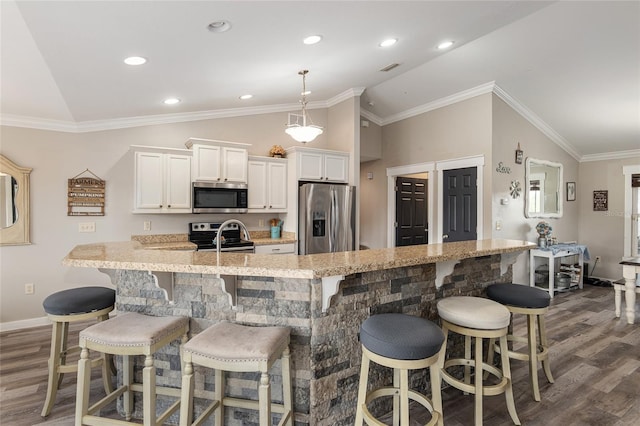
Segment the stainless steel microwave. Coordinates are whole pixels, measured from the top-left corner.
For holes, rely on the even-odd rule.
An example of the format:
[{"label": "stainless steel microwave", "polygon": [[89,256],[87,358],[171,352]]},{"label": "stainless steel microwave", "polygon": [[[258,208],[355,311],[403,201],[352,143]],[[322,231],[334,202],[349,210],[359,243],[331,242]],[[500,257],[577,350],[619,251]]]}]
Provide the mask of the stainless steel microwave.
[{"label": "stainless steel microwave", "polygon": [[243,183],[194,182],[193,181],[192,204],[192,213],[246,213],[248,208],[247,189],[247,185]]}]

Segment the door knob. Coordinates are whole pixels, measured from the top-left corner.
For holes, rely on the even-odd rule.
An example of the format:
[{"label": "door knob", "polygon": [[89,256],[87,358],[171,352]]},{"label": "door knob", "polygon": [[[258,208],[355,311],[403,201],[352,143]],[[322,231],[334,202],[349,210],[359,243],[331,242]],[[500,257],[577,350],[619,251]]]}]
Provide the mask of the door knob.
[{"label": "door knob", "polygon": [[447,234],[443,234],[443,238],[442,236],[443,240],[448,238],[449,236]]}]

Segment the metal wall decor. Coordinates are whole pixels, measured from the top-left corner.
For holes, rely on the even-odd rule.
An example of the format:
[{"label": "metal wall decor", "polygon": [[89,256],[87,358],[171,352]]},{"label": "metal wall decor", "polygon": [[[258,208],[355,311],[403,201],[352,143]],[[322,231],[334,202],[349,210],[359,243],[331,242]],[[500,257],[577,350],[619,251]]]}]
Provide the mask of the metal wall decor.
[{"label": "metal wall decor", "polygon": [[499,162],[497,168],[496,166],[496,171],[499,173],[511,174],[511,170],[510,167],[506,166],[501,162]]},{"label": "metal wall decor", "polygon": [[511,196],[515,199],[518,198],[521,194],[522,189],[519,180],[515,180],[511,182],[510,191]]},{"label": "metal wall decor", "polygon": [[[106,182],[88,169],[68,180],[68,216],[105,216],[105,190]],[[80,177],[86,173],[90,174],[94,177]]]}]

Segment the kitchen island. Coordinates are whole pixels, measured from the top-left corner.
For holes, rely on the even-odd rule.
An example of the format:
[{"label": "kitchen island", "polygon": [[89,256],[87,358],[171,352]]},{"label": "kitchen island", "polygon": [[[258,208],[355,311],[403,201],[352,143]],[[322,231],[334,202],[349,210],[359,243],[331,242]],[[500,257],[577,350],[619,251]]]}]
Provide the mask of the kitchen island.
[{"label": "kitchen island", "polygon": [[[277,325],[290,327],[294,394],[295,418],[297,424],[322,425],[353,425],[361,354],[358,336],[360,324],[370,315],[388,312],[402,312],[435,320],[437,316],[435,303],[438,299],[453,295],[482,295],[486,286],[498,282],[511,282],[512,265],[520,254],[534,247],[533,243],[511,240],[473,241],[299,256],[222,253],[217,259],[216,253],[153,249],[135,241],[81,245],[74,248],[63,261],[66,266],[96,268],[109,273],[117,289],[117,311],[134,311],[152,315],[185,315],[191,317],[191,333],[195,334],[215,322],[230,321],[254,326]],[[179,357],[177,347],[173,346],[165,349],[167,363],[159,367],[158,385],[180,386]],[[230,393],[255,395],[255,382],[239,379],[229,381]],[[235,307],[230,304],[231,297],[223,289],[217,274],[237,276],[234,294]],[[196,381],[197,394],[211,392],[212,377],[199,374]],[[157,275],[171,275],[172,294],[157,285]],[[253,413],[227,419],[229,425],[241,425],[245,421],[253,421]],[[417,371],[414,383],[427,384],[428,378],[424,371]],[[379,374],[373,385],[388,379],[387,374]],[[279,373],[277,364],[273,373],[277,383]],[[276,385],[272,392],[277,399],[279,390]]]}]

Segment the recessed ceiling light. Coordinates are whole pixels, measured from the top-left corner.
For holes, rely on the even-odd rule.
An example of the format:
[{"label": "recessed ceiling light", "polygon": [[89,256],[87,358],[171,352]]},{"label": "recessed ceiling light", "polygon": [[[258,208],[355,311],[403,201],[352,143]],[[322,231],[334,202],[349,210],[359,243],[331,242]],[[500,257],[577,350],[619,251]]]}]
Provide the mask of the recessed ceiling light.
[{"label": "recessed ceiling light", "polygon": [[322,36],[318,35],[311,35],[313,36],[309,36],[303,39],[303,43],[309,45],[315,44],[321,41],[322,40]]},{"label": "recessed ceiling light", "polygon": [[143,57],[137,56],[132,56],[124,59],[124,63],[128,65],[132,65],[133,66],[145,64],[147,61],[147,59]]},{"label": "recessed ceiling light", "polygon": [[254,96],[250,94],[244,94],[246,95],[242,95],[238,98],[242,100],[247,100],[252,98]]},{"label": "recessed ceiling light", "polygon": [[381,47],[388,47],[393,45],[397,43],[398,39],[394,38],[390,38],[392,39],[387,39],[383,41],[378,45]]},{"label": "recessed ceiling light", "polygon": [[181,100],[177,98],[168,98],[164,100],[163,103],[167,105],[173,105],[181,102]]},{"label": "recessed ceiling light", "polygon": [[220,33],[225,32],[231,29],[231,24],[229,21],[223,20],[219,20],[211,23],[207,26],[207,29],[212,32],[216,33]]},{"label": "recessed ceiling light", "polygon": [[446,41],[441,43],[437,46],[438,50],[444,50],[449,48],[455,43],[452,41]]}]

